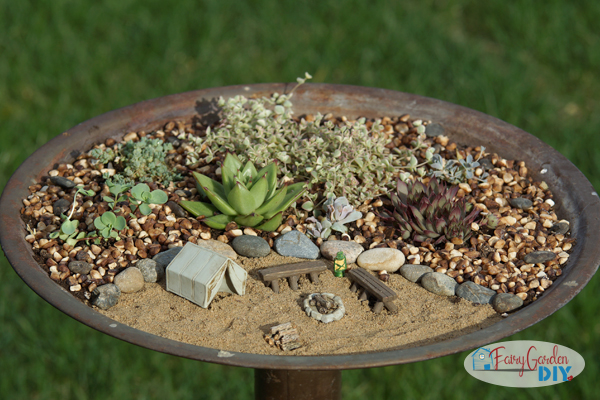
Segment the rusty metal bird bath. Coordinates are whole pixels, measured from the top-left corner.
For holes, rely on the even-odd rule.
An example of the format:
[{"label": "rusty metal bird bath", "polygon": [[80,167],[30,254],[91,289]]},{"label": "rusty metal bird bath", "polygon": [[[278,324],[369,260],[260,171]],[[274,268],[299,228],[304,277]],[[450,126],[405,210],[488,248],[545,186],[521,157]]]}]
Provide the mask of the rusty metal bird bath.
[{"label": "rusty metal bird bath", "polygon": [[381,117],[409,113],[414,117],[431,120],[442,125],[446,134],[459,144],[478,144],[508,159],[525,160],[534,179],[546,181],[553,192],[558,216],[571,221],[571,233],[578,241],[562,275],[538,300],[490,327],[454,339],[419,347],[359,354],[323,356],[276,356],[222,351],[188,344],[156,336],[119,323],[93,310],[52,281],[34,259],[31,245],[25,241],[26,229],[20,217],[21,200],[27,196],[29,184],[38,181],[56,163],[73,161],[73,151],[84,150],[110,137],[117,138],[130,131],[151,131],[174,119],[188,119],[214,113],[212,99],[237,95],[262,96],[289,91],[294,86],[285,84],[261,84],[208,89],[168,96],[139,103],[101,115],[78,125],[51,140],[27,159],[12,176],[1,197],[0,242],[11,265],[28,286],[53,306],[86,325],[119,339],[150,349],[195,360],[255,369],[256,399],[277,398],[281,399],[340,398],[341,370],[348,369],[378,367],[426,360],[468,350],[503,339],[544,319],[565,305],[588,283],[600,264],[600,201],[591,184],[575,166],[559,153],[533,136],[509,124],[474,110],[434,99],[388,90],[339,85],[305,84],[295,92],[293,101],[296,115],[318,112],[350,117]]}]

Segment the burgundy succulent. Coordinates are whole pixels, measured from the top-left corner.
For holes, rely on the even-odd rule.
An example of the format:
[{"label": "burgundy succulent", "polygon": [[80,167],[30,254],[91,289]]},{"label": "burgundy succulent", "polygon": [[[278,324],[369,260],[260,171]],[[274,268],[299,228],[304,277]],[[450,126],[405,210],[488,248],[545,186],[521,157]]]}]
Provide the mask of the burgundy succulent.
[{"label": "burgundy succulent", "polygon": [[[455,197],[459,189],[458,186],[447,187],[436,179],[432,177],[426,185],[420,180],[406,183],[398,179],[397,184],[397,192],[390,195],[394,208],[393,212],[388,211],[381,213],[382,217],[396,222],[400,231],[400,235],[403,240],[411,238],[416,242],[423,242],[429,238],[434,240],[434,244],[442,243],[456,238],[463,241],[468,240],[472,233],[471,225],[479,215],[480,210],[474,209],[468,213],[472,205],[466,202],[465,198],[456,199]],[[485,220],[490,225],[489,217]]]}]

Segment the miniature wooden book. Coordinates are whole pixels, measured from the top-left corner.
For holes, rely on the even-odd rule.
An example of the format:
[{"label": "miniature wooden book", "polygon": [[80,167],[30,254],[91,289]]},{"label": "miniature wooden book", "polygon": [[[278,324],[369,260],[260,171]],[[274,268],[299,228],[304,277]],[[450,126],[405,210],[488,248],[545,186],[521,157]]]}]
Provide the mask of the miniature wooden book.
[{"label": "miniature wooden book", "polygon": [[166,268],[166,284],[167,290],[180,296],[204,308],[208,306],[218,292],[234,293],[240,295],[244,295],[247,278],[247,272],[233,261],[223,255],[188,242]]}]

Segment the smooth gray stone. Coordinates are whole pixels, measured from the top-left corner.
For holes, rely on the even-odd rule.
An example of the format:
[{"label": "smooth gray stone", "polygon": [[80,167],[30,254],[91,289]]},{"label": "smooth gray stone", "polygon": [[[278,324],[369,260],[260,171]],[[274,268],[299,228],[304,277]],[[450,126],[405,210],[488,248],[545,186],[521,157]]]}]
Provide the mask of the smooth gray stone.
[{"label": "smooth gray stone", "polygon": [[59,186],[65,189],[70,189],[75,187],[76,185],[74,182],[66,178],[58,176],[52,176],[54,177],[50,177],[50,181],[55,185]]},{"label": "smooth gray stone", "polygon": [[442,125],[435,123],[427,124],[425,132],[426,136],[431,137],[441,136],[445,134],[445,130]]},{"label": "smooth gray stone", "polygon": [[364,250],[363,246],[355,242],[351,241],[330,240],[322,243],[320,249],[322,256],[330,260],[334,260],[338,252],[342,251],[346,257],[347,264],[355,263],[358,257]]},{"label": "smooth gray stone", "polygon": [[165,274],[165,270],[163,266],[158,264],[157,262],[151,259],[142,259],[133,265],[138,268],[141,272],[143,276],[145,282],[158,282],[162,280]]},{"label": "smooth gray stone", "polygon": [[556,234],[562,234],[562,235],[566,234],[569,230],[570,225],[566,222],[559,222],[555,224],[550,228],[550,231]]},{"label": "smooth gray stone", "polygon": [[162,266],[163,269],[167,267],[169,264],[176,256],[181,250],[184,247],[178,246],[170,249],[166,251],[158,253],[152,258],[158,265]]},{"label": "smooth gray stone", "polygon": [[91,299],[91,303],[101,309],[106,310],[117,304],[119,298],[121,294],[121,291],[116,284],[109,283],[98,287],[93,291]]},{"label": "smooth gray stone", "polygon": [[556,258],[556,254],[554,252],[548,251],[535,251],[525,255],[524,259],[525,263],[530,264],[544,263],[545,262],[554,260]]},{"label": "smooth gray stone", "polygon": [[92,269],[93,269],[93,265],[89,264],[88,262],[82,261],[73,261],[69,262],[68,267],[71,271],[71,272],[80,274],[85,275],[89,274]]},{"label": "smooth gray stone", "polygon": [[528,199],[520,197],[512,199],[509,199],[509,202],[511,205],[513,207],[525,210],[530,209],[533,205],[532,201]]},{"label": "smooth gray stone", "polygon": [[53,204],[53,213],[55,216],[59,216],[64,213],[66,216],[71,204],[71,202],[63,198],[62,198],[58,200]]},{"label": "smooth gray stone", "polygon": [[488,304],[496,293],[495,291],[485,287],[477,284],[471,281],[467,281],[462,284],[458,285],[456,289],[456,295],[460,297],[470,301],[474,303],[484,304]]},{"label": "smooth gray stone", "polygon": [[274,249],[279,255],[309,259],[317,259],[319,256],[320,250],[310,239],[300,232],[296,230],[293,230],[285,234],[276,238],[274,242]]},{"label": "smooth gray stone", "polygon": [[421,279],[421,285],[426,289],[431,292],[435,294],[447,296],[454,296],[457,284],[457,282],[452,278],[444,274],[436,272],[431,272],[424,275]]},{"label": "smooth gray stone", "polygon": [[412,282],[419,283],[421,279],[425,274],[433,272],[433,271],[430,267],[425,265],[405,264],[399,270],[401,275],[406,279]]},{"label": "smooth gray stone", "polygon": [[271,249],[267,241],[262,238],[257,236],[247,235],[243,235],[237,237],[233,239],[232,244],[233,249],[240,255],[247,257],[251,257],[255,258],[264,257],[270,254]]},{"label": "smooth gray stone", "polygon": [[523,300],[519,297],[510,293],[500,293],[502,294],[497,294],[492,298],[491,303],[493,307],[497,312],[502,313],[509,312],[518,308],[523,305]]},{"label": "smooth gray stone", "polygon": [[187,217],[187,213],[183,208],[173,201],[168,201],[166,204],[171,210],[175,216],[179,218],[183,218]]}]

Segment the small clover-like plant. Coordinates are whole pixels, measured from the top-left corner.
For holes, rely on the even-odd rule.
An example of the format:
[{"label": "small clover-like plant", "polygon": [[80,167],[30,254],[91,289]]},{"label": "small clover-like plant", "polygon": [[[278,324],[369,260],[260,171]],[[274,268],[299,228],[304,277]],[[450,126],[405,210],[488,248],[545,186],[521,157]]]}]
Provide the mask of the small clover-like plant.
[{"label": "small clover-like plant", "polygon": [[139,183],[130,190],[131,196],[129,199],[132,211],[135,211],[136,207],[139,207],[139,211],[144,215],[149,215],[152,211],[148,204],[165,204],[168,200],[168,195],[163,191],[158,189],[151,191],[147,184]]},{"label": "small clover-like plant", "polygon": [[104,196],[103,200],[107,202],[112,211],[117,203],[129,199],[124,193],[132,187],[126,184],[122,184],[114,183],[109,180],[105,182],[109,188],[109,192],[115,197]]},{"label": "small clover-like plant", "polygon": [[79,220],[71,220],[77,204],[77,197],[79,193],[89,196],[95,195],[94,191],[85,189],[81,186],[77,186],[72,205],[71,210],[68,216],[63,215],[61,216],[64,220],[59,230],[49,234],[49,238],[52,239],[58,238],[64,241],[73,247],[78,240],[83,238],[86,236],[84,232],[78,232],[77,228],[79,224]]},{"label": "small clover-like plant", "polygon": [[115,231],[119,231],[125,228],[126,224],[126,219],[122,216],[117,216],[112,212],[108,211],[105,212],[94,220],[94,225],[98,230],[99,234],[106,239],[112,238],[119,239],[119,234]]},{"label": "small clover-like plant", "polygon": [[71,245],[73,245],[76,241],[76,237],[78,233],[77,229],[79,222],[78,220],[71,220],[66,217],[61,225],[60,230],[50,233],[49,236],[50,239],[59,238]]}]

